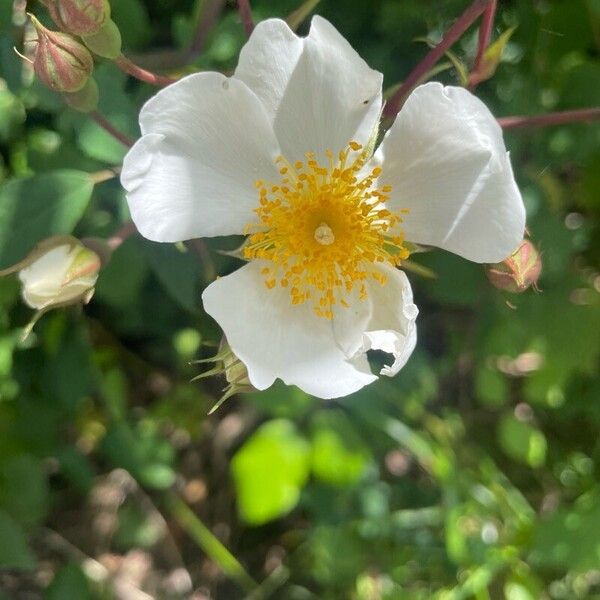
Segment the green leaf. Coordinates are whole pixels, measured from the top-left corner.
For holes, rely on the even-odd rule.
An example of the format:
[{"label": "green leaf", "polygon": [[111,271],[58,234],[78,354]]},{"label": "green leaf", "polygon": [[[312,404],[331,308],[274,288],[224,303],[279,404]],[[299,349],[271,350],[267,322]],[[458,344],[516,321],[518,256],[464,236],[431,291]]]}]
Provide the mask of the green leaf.
[{"label": "green leaf", "polygon": [[87,600],[92,598],[89,582],[80,567],[74,564],[68,564],[57,573],[44,595],[44,600],[64,600],[70,598],[77,598],[77,600]]},{"label": "green leaf", "polygon": [[25,535],[20,526],[5,512],[0,509],[0,569],[34,570],[35,564],[35,559],[28,547]]},{"label": "green leaf", "polygon": [[111,0],[111,10],[112,18],[119,28],[123,39],[124,46],[129,49],[137,49],[143,47],[149,37],[152,30],[144,3],[139,0]]},{"label": "green leaf", "polygon": [[237,452],[233,458],[231,468],[237,492],[238,508],[241,518],[246,522],[253,525],[260,525],[287,514],[296,506],[300,497],[300,493],[308,477],[310,461],[310,446],[300,435],[291,421],[281,419],[271,421],[261,426],[245,443]]},{"label": "green leaf", "polygon": [[91,198],[93,187],[92,179],[86,173],[69,170],[61,170],[24,179],[12,179],[0,187],[0,269],[7,268],[22,259],[35,244],[48,237],[54,235],[71,233],[83,214]]},{"label": "green leaf", "polygon": [[7,89],[3,89],[0,85],[0,141],[6,142],[16,133],[20,126],[25,120],[26,116],[24,107],[21,101]]},{"label": "green leaf", "polygon": [[146,241],[143,247],[151,267],[168,294],[185,309],[193,313],[197,312],[200,302],[200,268],[199,259],[190,252],[182,252],[174,245]]},{"label": "green leaf", "polygon": [[600,540],[598,536],[600,529],[600,507],[596,496],[589,496],[573,508],[558,510],[547,519],[539,522],[536,526],[530,559],[533,564],[558,568],[564,571],[572,569],[579,571],[597,568],[600,561]]},{"label": "green leaf", "polygon": [[[96,68],[93,75],[102,91],[99,102],[99,110],[116,129],[134,139],[140,134],[137,124],[137,114],[138,110],[130,97],[125,91],[126,77],[109,62]],[[75,114],[70,116],[76,125],[78,145],[89,157],[112,164],[120,164],[128,149],[96,123],[84,115]]]},{"label": "green leaf", "polygon": [[11,457],[0,463],[0,507],[13,517],[22,526],[27,528],[39,524],[47,512],[48,502],[48,484],[39,460],[30,455],[23,454]]},{"label": "green leaf", "polygon": [[499,424],[498,431],[498,436],[499,442],[504,452],[513,459],[528,465],[533,468],[539,468],[545,463],[547,444],[546,439],[543,433],[531,425],[521,421],[510,415],[505,415]]},{"label": "green leaf", "polygon": [[331,411],[324,411],[317,414],[313,420],[312,427],[312,471],[317,478],[326,483],[342,486],[351,485],[359,481],[369,462],[369,454],[351,423],[343,414]]}]

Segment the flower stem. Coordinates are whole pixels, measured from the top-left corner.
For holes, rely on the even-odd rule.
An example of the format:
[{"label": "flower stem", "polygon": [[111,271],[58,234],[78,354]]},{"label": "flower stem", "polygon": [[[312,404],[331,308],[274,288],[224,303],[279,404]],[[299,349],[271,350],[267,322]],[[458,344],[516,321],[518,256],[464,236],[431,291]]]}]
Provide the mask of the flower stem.
[{"label": "flower stem", "polygon": [[498,122],[503,129],[519,129],[533,127],[539,127],[557,125],[580,122],[590,122],[596,120],[600,120],[600,107],[595,107],[583,109],[557,112],[532,116],[512,116],[499,118]]},{"label": "flower stem", "polygon": [[[497,0],[492,0],[482,15],[482,19],[479,31],[478,48],[477,53],[473,67],[473,73],[478,73],[482,66],[486,49],[489,45],[493,28],[494,20],[497,8]],[[476,83],[471,86],[472,90],[476,87]]]},{"label": "flower stem", "polygon": [[447,31],[438,45],[433,48],[417,65],[404,81],[400,87],[388,101],[384,109],[384,117],[393,118],[397,113],[412,90],[446,52],[490,5],[495,0],[476,0],[464,12]]},{"label": "flower stem", "polygon": [[177,80],[170,77],[158,75],[140,67],[123,55],[121,55],[113,61],[122,71],[139,80],[154,85],[164,87],[173,83]]},{"label": "flower stem", "polygon": [[95,172],[89,175],[94,185],[105,182],[118,176],[121,171],[121,167],[115,167]]},{"label": "flower stem", "polygon": [[238,7],[241,19],[246,33],[249,38],[254,28],[254,24],[252,16],[251,11],[249,0],[238,0]]},{"label": "flower stem", "polygon": [[106,242],[112,251],[116,250],[122,243],[137,231],[133,221],[128,221],[111,236]]},{"label": "flower stem", "polygon": [[186,56],[189,61],[193,61],[203,51],[210,31],[212,30],[225,6],[226,0],[211,0],[202,3],[202,11],[198,18],[193,37],[186,52]]},{"label": "flower stem", "polygon": [[189,507],[173,492],[165,494],[165,504],[170,513],[183,529],[210,558],[220,567],[222,571],[237,583],[245,592],[250,593],[259,586],[250,576],[241,564]]},{"label": "flower stem", "polygon": [[129,148],[133,146],[135,140],[133,140],[113,126],[97,109],[88,113],[91,118],[101,127],[116,139],[124,145]]}]

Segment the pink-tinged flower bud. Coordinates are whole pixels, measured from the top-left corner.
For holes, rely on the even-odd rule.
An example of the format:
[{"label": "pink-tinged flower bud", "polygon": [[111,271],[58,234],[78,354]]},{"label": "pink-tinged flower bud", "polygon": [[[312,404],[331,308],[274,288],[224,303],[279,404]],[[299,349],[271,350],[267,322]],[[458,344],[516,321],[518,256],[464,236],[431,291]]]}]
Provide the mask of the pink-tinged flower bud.
[{"label": "pink-tinged flower bud", "polygon": [[93,70],[93,58],[85,46],[68,34],[51,31],[44,27],[35,17],[31,16],[32,21],[36,29],[37,35],[37,43],[33,62],[36,75],[46,86],[57,92],[75,92],[83,88],[88,80]]},{"label": "pink-tinged flower bud", "polygon": [[0,272],[0,276],[16,272],[22,285],[22,296],[25,303],[37,311],[32,320],[25,330],[25,336],[29,333],[38,318],[51,309],[74,304],[86,304],[91,299],[102,263],[100,256],[76,238],[69,236],[56,236],[47,239],[40,243],[21,261],[12,267]]},{"label": "pink-tinged flower bud", "polygon": [[102,26],[110,17],[110,5],[108,0],[45,0],[44,2],[54,22],[65,32],[75,35],[91,35],[99,31]]},{"label": "pink-tinged flower bud", "polygon": [[488,278],[493,285],[498,289],[512,293],[522,293],[532,285],[537,290],[537,282],[541,274],[542,264],[541,256],[533,244],[528,240],[524,240],[513,254],[508,257],[502,262],[488,266],[486,270]]}]

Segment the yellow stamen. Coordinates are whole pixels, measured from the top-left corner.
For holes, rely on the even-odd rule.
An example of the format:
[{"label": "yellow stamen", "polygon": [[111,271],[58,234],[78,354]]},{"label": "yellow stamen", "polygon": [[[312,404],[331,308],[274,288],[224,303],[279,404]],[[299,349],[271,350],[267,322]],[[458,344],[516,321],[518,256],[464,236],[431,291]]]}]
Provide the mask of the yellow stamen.
[{"label": "yellow stamen", "polygon": [[311,299],[316,316],[332,319],[334,304],[346,308],[350,305],[344,298],[355,290],[362,301],[367,297],[367,279],[385,285],[387,279],[375,265],[385,263],[397,267],[409,254],[403,245],[404,239],[397,226],[403,221],[400,214],[393,213],[384,206],[392,189],[388,184],[378,189],[376,181],[383,169],[376,167],[369,172],[362,171],[368,158],[359,143],[352,141],[337,154],[329,150],[325,153],[328,163],[325,167],[317,161],[314,153],[305,153],[306,161],[288,162],[282,155],[275,160],[280,174],[286,176],[276,185],[261,181],[255,182],[259,192],[259,205],[255,210],[258,220],[245,228],[250,235],[244,250],[244,257],[268,262],[261,270],[267,288],[272,289],[278,285],[289,289],[291,304],[301,304]]}]

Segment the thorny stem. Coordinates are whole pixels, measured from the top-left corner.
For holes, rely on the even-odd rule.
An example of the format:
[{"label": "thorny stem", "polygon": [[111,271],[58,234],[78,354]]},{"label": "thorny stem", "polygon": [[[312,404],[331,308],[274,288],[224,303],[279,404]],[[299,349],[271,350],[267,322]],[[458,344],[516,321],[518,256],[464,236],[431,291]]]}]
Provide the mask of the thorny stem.
[{"label": "thorny stem", "polygon": [[251,11],[249,0],[238,0],[238,7],[241,19],[246,33],[249,38],[254,28],[254,24],[252,16]]},{"label": "thorny stem", "polygon": [[388,101],[384,109],[384,117],[392,118],[397,114],[403,103],[412,90],[419,82],[431,69],[445,53],[463,34],[490,5],[493,0],[475,0],[471,6],[458,18],[445,34],[439,44],[432,49],[417,65],[407,77],[400,87]]},{"label": "thorny stem", "polygon": [[133,146],[135,140],[133,140],[113,126],[97,109],[88,113],[91,118],[101,127],[111,135],[125,146],[129,148]]},{"label": "thorny stem", "polygon": [[177,80],[170,77],[158,75],[140,67],[123,55],[121,55],[113,61],[122,71],[139,80],[154,85],[164,87],[173,83]]},{"label": "thorny stem", "polygon": [[128,221],[109,238],[106,242],[112,251],[116,250],[124,241],[134,234],[137,230],[133,222],[134,221]]},{"label": "thorny stem", "polygon": [[[473,67],[473,73],[478,73],[482,66],[484,58],[485,52],[490,43],[497,6],[497,0],[492,0],[483,13],[479,31],[478,48],[477,53]],[[472,90],[477,86],[477,82],[470,86]]]},{"label": "thorny stem", "polygon": [[532,116],[512,116],[499,118],[498,122],[504,130],[557,125],[580,122],[590,122],[596,120],[600,120],[600,107],[595,107],[583,109],[557,112]]},{"label": "thorny stem", "polygon": [[165,496],[165,504],[171,515],[194,541],[220,568],[223,572],[237,583],[245,592],[249,593],[256,589],[258,585],[247,572],[242,565],[188,506],[174,492],[168,492]]}]

